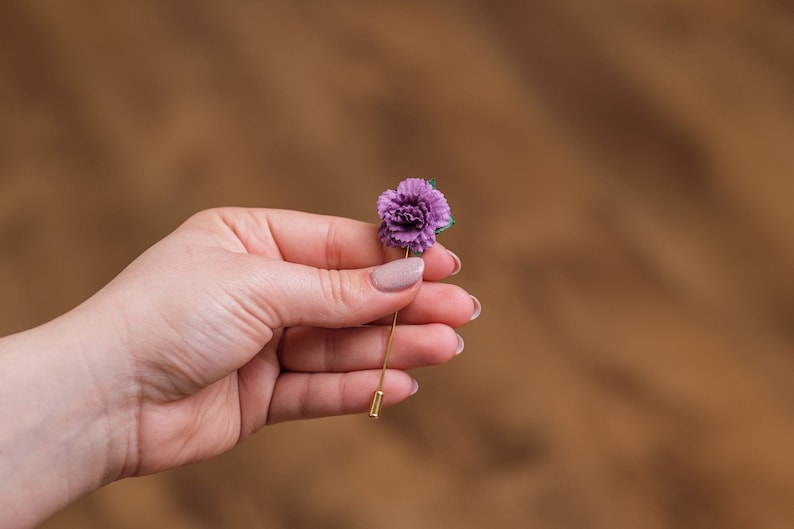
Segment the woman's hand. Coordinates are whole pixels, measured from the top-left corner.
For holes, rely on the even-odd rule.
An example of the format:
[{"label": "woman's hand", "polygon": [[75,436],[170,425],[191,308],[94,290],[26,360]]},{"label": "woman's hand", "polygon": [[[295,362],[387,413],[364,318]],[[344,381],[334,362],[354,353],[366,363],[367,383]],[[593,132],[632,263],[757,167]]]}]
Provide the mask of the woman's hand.
[{"label": "woman's hand", "polygon": [[479,314],[479,302],[459,287],[435,282],[457,272],[460,260],[438,244],[419,258],[402,258],[399,250],[382,248],[373,225],[351,220],[286,211],[238,209],[218,209],[199,213],[143,254],[108,285],[72,311],[39,327],[0,340],[0,527],[30,527],[82,495],[118,478],[151,473],[214,456],[232,447],[268,423],[365,411],[377,385],[392,313],[401,311],[384,389],[386,406],[403,400],[416,390],[415,382],[403,370],[447,361],[463,348],[462,340],[453,330]]},{"label": "woman's hand", "polygon": [[384,249],[376,235],[376,226],[352,220],[289,211],[220,209],[199,213],[136,260],[109,285],[68,316],[82,320],[85,362],[105,367],[105,372],[93,377],[110,413],[122,403],[122,413],[134,418],[123,438],[128,445],[123,475],[144,475],[225,452],[268,423],[366,411],[377,384],[392,313],[401,311],[384,390],[386,406],[403,400],[415,391],[415,381],[402,370],[447,362],[463,345],[453,329],[469,322],[478,303],[458,286],[434,282],[457,272],[459,260],[438,244],[419,258],[403,259],[400,249]]}]

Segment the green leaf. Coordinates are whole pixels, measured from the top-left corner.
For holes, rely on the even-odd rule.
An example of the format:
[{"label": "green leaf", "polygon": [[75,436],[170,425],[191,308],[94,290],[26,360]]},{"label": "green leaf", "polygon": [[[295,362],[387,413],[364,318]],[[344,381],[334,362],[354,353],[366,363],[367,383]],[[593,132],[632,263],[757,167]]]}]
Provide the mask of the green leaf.
[{"label": "green leaf", "polygon": [[455,220],[453,216],[450,214],[450,219],[449,223],[445,226],[434,231],[437,234],[450,228],[455,225]]},{"label": "green leaf", "polygon": [[428,182],[435,191],[436,188],[436,180],[437,179],[433,178],[429,180],[428,181]]}]

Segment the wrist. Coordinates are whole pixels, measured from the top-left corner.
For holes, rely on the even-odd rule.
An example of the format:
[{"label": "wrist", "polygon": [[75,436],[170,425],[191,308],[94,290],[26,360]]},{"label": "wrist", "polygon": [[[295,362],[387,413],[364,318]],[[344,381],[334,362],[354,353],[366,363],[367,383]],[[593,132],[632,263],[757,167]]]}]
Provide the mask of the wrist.
[{"label": "wrist", "polygon": [[12,527],[23,527],[35,524],[81,496],[132,472],[130,455],[135,453],[134,441],[135,421],[134,391],[121,382],[113,351],[100,350],[92,333],[93,323],[73,312],[44,325],[0,340],[0,418],[4,427],[0,433],[3,455],[0,459],[0,472],[4,477],[0,484],[0,519]]}]

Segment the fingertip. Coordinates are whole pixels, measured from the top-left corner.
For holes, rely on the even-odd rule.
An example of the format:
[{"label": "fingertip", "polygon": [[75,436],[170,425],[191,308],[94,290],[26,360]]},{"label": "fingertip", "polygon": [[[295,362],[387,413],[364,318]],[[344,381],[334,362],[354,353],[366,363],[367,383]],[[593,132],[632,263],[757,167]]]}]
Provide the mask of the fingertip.
[{"label": "fingertip", "polygon": [[461,271],[462,265],[460,258],[453,252],[449,250],[440,243],[436,243],[435,245],[425,252],[422,256],[426,263],[424,278],[431,281],[438,281],[457,274]]},{"label": "fingertip", "polygon": [[417,380],[404,371],[397,369],[388,369],[384,381],[384,406],[387,407],[395,405],[416,394],[419,389],[419,384]]},{"label": "fingertip", "polygon": [[[405,324],[418,324],[439,323],[447,325],[454,329],[465,326],[480,315],[482,308],[478,301],[460,286],[448,283],[424,281],[412,302],[400,310],[400,323]],[[378,320],[378,324],[388,324],[389,320],[383,318]]]},{"label": "fingertip", "polygon": [[[398,369],[388,368],[384,377],[383,395],[383,406],[386,408],[396,405],[402,402],[417,393],[419,389],[419,385],[418,381],[402,369]],[[367,396],[371,397],[373,392],[376,388],[374,386]],[[370,403],[369,400],[366,401],[367,407]]]},{"label": "fingertip", "polygon": [[463,338],[450,326],[442,324],[432,324],[425,327],[429,330],[432,329],[438,329],[437,334],[433,339],[434,346],[433,350],[434,356],[428,360],[428,365],[441,365],[451,360],[463,351],[464,345]]}]

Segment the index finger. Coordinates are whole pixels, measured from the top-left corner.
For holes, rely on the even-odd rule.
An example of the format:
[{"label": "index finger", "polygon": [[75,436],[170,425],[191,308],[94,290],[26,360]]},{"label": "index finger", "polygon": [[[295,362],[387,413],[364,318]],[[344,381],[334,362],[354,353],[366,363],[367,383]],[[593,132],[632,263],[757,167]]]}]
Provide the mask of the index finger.
[{"label": "index finger", "polygon": [[[232,229],[248,252],[282,259],[286,261],[326,269],[355,269],[378,265],[405,256],[404,249],[385,247],[377,236],[377,225],[352,219],[289,210],[225,208],[218,211],[223,222]],[[425,261],[425,280],[441,280],[456,271],[459,265],[443,246],[437,244],[422,255]]]}]

